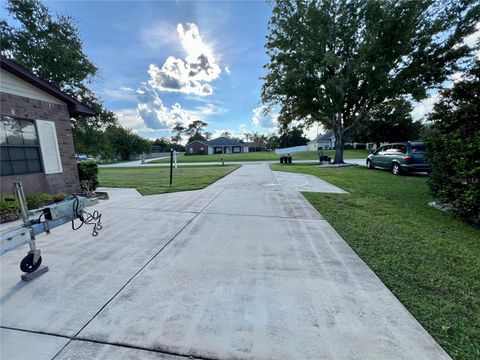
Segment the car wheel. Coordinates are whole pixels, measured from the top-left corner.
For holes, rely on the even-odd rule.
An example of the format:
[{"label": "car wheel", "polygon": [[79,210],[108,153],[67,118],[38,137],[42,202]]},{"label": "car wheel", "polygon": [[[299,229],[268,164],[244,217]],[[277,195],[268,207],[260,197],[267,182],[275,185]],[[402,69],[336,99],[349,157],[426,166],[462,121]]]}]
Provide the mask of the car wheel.
[{"label": "car wheel", "polygon": [[366,164],[368,169],[373,169],[375,168],[370,159],[367,159]]},{"label": "car wheel", "polygon": [[396,163],[393,163],[391,169],[393,174],[396,175],[401,175],[401,168],[400,164]]}]

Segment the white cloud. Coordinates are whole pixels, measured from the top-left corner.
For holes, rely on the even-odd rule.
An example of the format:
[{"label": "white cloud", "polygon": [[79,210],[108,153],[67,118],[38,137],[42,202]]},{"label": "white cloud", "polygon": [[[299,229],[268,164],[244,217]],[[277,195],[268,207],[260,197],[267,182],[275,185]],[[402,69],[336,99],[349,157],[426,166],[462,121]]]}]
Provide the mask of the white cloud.
[{"label": "white cloud", "polygon": [[225,66],[224,69],[224,71],[228,74],[232,73],[231,72],[228,66]]},{"label": "white cloud", "polygon": [[420,102],[414,102],[413,104],[414,108],[412,112],[411,112],[413,119],[418,120],[423,118],[424,117],[433,110],[433,106],[440,100],[440,94],[438,93],[434,93],[428,98]]},{"label": "white cloud", "polygon": [[206,117],[213,115],[217,115],[225,113],[228,110],[224,108],[211,103],[207,103],[204,105],[195,107],[194,109],[188,111],[191,115],[199,118]]},{"label": "white cloud", "polygon": [[[476,29],[478,29],[473,33],[465,38],[463,42],[465,44],[471,48],[475,47],[477,42],[480,38],[480,23],[479,21],[476,25]],[[477,58],[480,59],[480,50],[476,50],[474,53]]]},{"label": "white cloud", "polygon": [[135,100],[136,96],[134,90],[128,87],[121,87],[117,89],[105,89],[101,91],[101,95],[107,99],[105,100],[111,100],[115,101],[122,100],[127,101],[131,101]]},{"label": "white cloud", "polygon": [[144,131],[150,130],[145,126],[144,120],[139,116],[137,109],[122,109],[115,112],[119,120],[119,124],[123,127],[137,131],[141,130]]},{"label": "white cloud", "polygon": [[137,110],[139,118],[143,121],[146,128],[156,130],[168,130],[172,128],[179,122],[186,126],[194,120],[199,119],[199,116],[193,112],[183,109],[179,103],[175,103],[171,108],[165,106],[162,101],[156,90],[143,84],[136,92],[138,101]]},{"label": "white cloud", "polygon": [[465,38],[463,42],[465,44],[469,46],[470,47],[474,47],[476,43],[476,42],[480,37],[480,22],[476,24],[476,28],[477,30],[473,33]]},{"label": "white cloud", "polygon": [[203,96],[207,96],[213,94],[213,89],[208,83],[219,77],[221,70],[210,46],[203,41],[200,35],[198,27],[192,23],[187,23],[186,28],[181,24],[177,24],[177,33],[180,40],[181,44],[187,55],[184,60],[169,56],[161,68],[154,64],[150,64],[148,72],[150,76],[149,83],[152,87],[161,91],[179,92],[187,94],[193,94]]},{"label": "white cloud", "polygon": [[155,130],[168,129],[169,117],[168,110],[163,104],[159,96],[155,90],[146,86],[142,86],[136,91],[138,100],[137,110],[139,115],[143,120],[146,127]]},{"label": "white cloud", "polygon": [[256,108],[252,110],[253,114],[252,119],[254,125],[259,127],[266,128],[273,128],[277,126],[278,124],[278,115],[276,112],[272,111],[265,115],[264,113],[267,108],[267,107],[263,105],[261,106]]}]

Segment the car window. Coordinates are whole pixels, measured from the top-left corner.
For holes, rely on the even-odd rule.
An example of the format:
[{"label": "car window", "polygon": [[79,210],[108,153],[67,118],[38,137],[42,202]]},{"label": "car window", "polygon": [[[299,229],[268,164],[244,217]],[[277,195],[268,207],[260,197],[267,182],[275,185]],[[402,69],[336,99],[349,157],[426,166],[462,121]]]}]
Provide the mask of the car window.
[{"label": "car window", "polygon": [[401,144],[395,144],[397,145],[392,145],[392,152],[405,154],[407,149],[406,150],[406,146]]},{"label": "car window", "polygon": [[391,145],[386,145],[381,148],[383,149],[379,151],[382,152],[380,153],[387,154],[390,149],[391,149]]},{"label": "car window", "polygon": [[380,152],[384,151],[385,146],[383,146],[379,148],[374,152],[375,155],[380,153]]},{"label": "car window", "polygon": [[418,153],[422,153],[426,152],[426,149],[425,144],[414,144],[412,145],[411,146],[411,151],[413,154]]}]

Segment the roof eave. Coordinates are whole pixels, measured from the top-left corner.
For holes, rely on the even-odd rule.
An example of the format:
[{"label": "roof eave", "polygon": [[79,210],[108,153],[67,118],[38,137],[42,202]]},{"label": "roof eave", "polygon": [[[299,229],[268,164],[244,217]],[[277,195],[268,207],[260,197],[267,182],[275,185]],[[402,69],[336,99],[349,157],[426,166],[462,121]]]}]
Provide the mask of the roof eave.
[{"label": "roof eave", "polygon": [[5,70],[56,98],[66,103],[68,107],[69,115],[74,116],[82,115],[87,116],[94,116],[98,114],[95,110],[65,93],[49,82],[40,78],[22,66],[2,55],[1,56],[0,67]]}]

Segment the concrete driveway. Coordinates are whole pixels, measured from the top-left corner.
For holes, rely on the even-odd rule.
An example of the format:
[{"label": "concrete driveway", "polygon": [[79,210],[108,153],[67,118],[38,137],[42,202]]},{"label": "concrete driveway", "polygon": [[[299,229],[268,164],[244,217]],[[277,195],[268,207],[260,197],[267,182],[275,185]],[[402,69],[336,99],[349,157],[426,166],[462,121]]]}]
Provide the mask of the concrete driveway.
[{"label": "concrete driveway", "polygon": [[[38,243],[49,272],[29,283],[20,281],[19,262],[26,252],[25,247],[1,256],[1,359],[183,359],[187,357],[209,359],[449,359],[447,355],[375,275],[299,192],[290,190],[299,181],[276,178],[266,165],[246,165],[204,190],[142,197],[134,190],[118,189],[110,191],[111,198],[97,207],[103,214],[104,231],[94,239],[85,228],[75,231],[66,226],[40,238]],[[331,191],[320,186],[309,190]]]}]

